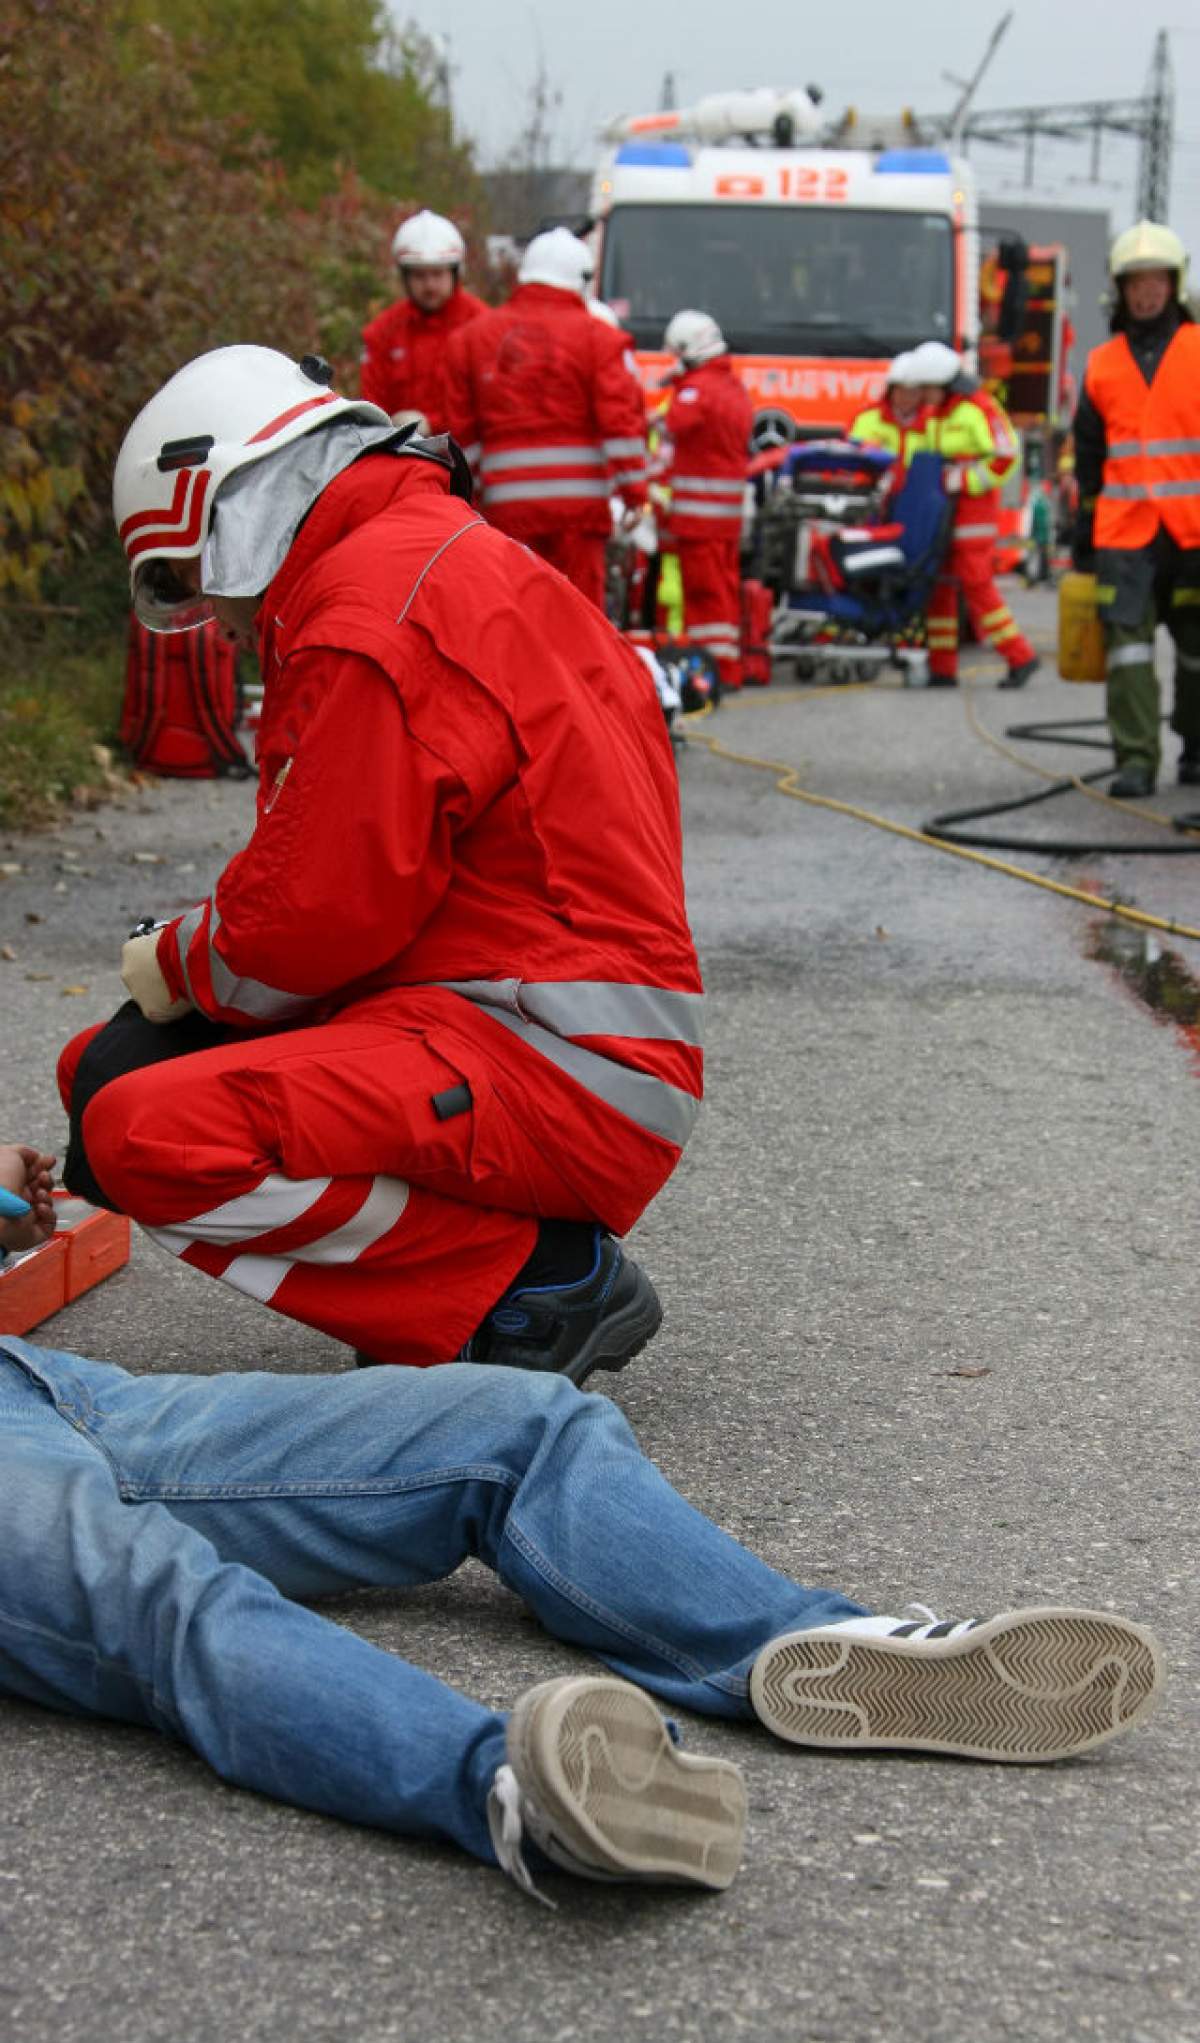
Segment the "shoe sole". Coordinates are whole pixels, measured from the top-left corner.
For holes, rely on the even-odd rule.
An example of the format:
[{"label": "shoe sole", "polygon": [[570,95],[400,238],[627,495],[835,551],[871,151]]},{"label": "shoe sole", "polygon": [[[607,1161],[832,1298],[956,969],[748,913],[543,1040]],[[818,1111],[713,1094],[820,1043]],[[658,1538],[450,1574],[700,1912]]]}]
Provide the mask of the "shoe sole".
[{"label": "shoe sole", "polygon": [[508,1726],[508,1757],[566,1850],[602,1877],[686,1884],[721,1890],[729,1886],[741,1864],[747,1799],[741,1773],[733,1763],[678,1752],[655,1705],[639,1690],[614,1678],[582,1677],[545,1683],[527,1692],[518,1703]]},{"label": "shoe sole", "polygon": [[784,1741],[834,1749],[907,1748],[980,1759],[1028,1763],[1054,1760],[1087,1750],[1131,1728],[1148,1713],[1162,1684],[1161,1650],[1148,1630],[1105,1613],[1046,1607],[995,1617],[960,1637],[938,1641],[842,1638],[828,1628],[785,1635],[764,1649],[751,1672],[751,1700],[760,1720]]},{"label": "shoe sole", "polygon": [[637,1277],[634,1289],[624,1303],[600,1320],[578,1352],[561,1372],[579,1387],[594,1370],[619,1371],[643,1349],[658,1331],[663,1317],[661,1302],[650,1280],[640,1268],[627,1259],[626,1266]]}]

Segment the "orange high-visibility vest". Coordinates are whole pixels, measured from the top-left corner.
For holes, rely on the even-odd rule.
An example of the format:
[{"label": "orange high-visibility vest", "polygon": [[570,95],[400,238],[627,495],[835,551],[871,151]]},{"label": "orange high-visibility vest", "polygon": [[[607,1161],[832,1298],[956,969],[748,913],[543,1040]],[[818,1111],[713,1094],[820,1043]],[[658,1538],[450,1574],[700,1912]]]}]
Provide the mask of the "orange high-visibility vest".
[{"label": "orange high-visibility vest", "polygon": [[1200,326],[1182,324],[1170,342],[1149,386],[1137,365],[1125,335],[1118,335],[1091,353],[1085,375],[1085,389],[1104,422],[1107,444],[1102,486],[1096,505],[1094,535],[1096,547],[1123,550],[1142,549],[1154,540],[1162,523],[1180,547],[1200,548]]}]

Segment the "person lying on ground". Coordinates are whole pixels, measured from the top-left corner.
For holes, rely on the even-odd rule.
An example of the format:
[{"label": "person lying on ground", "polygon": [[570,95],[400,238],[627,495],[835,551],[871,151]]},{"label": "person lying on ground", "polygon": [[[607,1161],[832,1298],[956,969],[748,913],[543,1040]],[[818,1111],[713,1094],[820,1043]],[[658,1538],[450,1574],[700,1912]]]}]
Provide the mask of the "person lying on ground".
[{"label": "person lying on ground", "polygon": [[73,1129],[63,1177],[73,1192],[128,1214],[182,1261],[380,1361],[424,1365],[456,1358],[585,1376],[624,1365],[656,1332],[662,1313],[652,1285],[618,1244],[675,1167],[696,1118],[702,1086],[701,981],[685,910],[676,768],[647,668],[597,610],[546,564],[471,511],[465,466],[450,442],[414,440],[372,405],[335,395],[324,363],[240,345],[202,356],[172,378],[131,425],[115,467],[114,501],[139,617],[153,630],[188,629],[211,615],[259,651],[264,679],[256,825],[206,901],[127,942],[122,976],[133,999],[112,1027],[78,1036],[61,1058],[60,1084]]},{"label": "person lying on ground", "polygon": [[[784,1742],[844,1752],[889,1748],[1015,1762],[1056,1760],[1090,1750],[1144,1719],[1161,1685],[1161,1653],[1148,1631],[1108,1612],[1042,1607],[961,1622],[877,1616],[834,1590],[801,1586],[766,1565],[687,1503],[643,1454],[619,1409],[555,1374],[461,1364],[433,1370],[133,1375],[115,1366],[0,1336],[0,1692],[52,1708],[148,1725],[185,1741],[228,1782],[346,1820],[455,1843],[532,1890],[552,1867],[587,1878],[728,1887],[741,1860],[747,1798],[737,1765],[683,1750],[652,1701],[724,1720],[755,1722]],[[363,1586],[405,1588],[446,1578],[470,1555],[486,1563],[552,1634],[607,1665],[532,1686],[506,1717],[304,1606],[307,1600]],[[16,1183],[26,1167],[17,1151],[0,1152],[0,1182]]]}]

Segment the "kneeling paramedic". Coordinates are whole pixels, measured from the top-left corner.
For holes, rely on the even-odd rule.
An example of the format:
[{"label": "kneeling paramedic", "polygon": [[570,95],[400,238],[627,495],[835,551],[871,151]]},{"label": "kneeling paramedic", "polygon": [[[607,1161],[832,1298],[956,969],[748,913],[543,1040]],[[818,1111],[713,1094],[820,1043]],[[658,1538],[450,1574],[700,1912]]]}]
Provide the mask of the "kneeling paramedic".
[{"label": "kneeling paramedic", "polygon": [[656,1332],[661,1313],[652,1285],[616,1244],[676,1166],[701,1097],[700,980],[684,907],[676,771],[647,669],[596,610],[549,567],[476,516],[457,449],[400,433],[377,407],[333,393],[325,364],[242,345],[200,357],[172,378],[132,424],[115,467],[114,500],[139,615],[154,630],[186,629],[210,613],[258,646],[265,682],[256,827],[205,901],[126,943],[122,969],[132,1003],[64,1051],[59,1079],[72,1124],[66,1181],[137,1220],[165,1250],[244,1293],[354,1346],[361,1359],[423,1365],[461,1357],[584,1376],[621,1365]]}]

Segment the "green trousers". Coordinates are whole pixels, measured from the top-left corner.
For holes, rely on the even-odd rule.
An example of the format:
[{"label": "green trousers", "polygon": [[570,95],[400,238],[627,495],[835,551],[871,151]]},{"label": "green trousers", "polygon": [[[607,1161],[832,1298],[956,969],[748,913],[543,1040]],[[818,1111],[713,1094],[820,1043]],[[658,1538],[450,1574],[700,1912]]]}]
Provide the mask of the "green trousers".
[{"label": "green trousers", "polygon": [[1106,621],[1107,671],[1107,715],[1117,766],[1144,765],[1157,777],[1161,758],[1160,693],[1155,666],[1155,630],[1158,623],[1166,623],[1175,646],[1175,701],[1170,724],[1188,748],[1200,749],[1200,588],[1180,585],[1164,587],[1159,583],[1135,626]]}]

